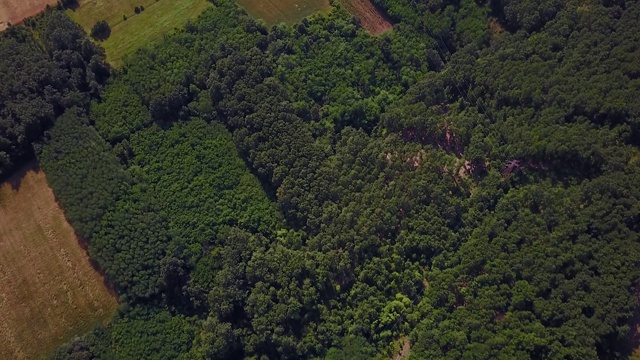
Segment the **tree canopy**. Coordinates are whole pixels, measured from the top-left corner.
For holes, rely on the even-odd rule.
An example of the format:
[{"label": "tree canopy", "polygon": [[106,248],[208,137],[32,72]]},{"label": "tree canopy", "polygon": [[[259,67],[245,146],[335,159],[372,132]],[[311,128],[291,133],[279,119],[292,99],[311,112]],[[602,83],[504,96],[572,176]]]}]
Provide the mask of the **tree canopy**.
[{"label": "tree canopy", "polygon": [[[639,3],[634,1],[594,1],[588,2],[377,0],[376,4],[396,22],[393,31],[372,38],[339,6],[293,25],[278,24],[268,29],[229,0],[216,0],[213,8],[155,46],[140,49],[109,79],[106,88],[72,80],[103,73],[95,83],[103,84],[107,73],[70,66],[100,58],[100,50],[84,58],[83,41],[73,35],[45,35],[45,51],[22,49],[52,70],[65,69],[80,101],[38,107],[49,130],[36,145],[38,157],[74,228],[90,242],[89,252],[115,285],[123,307],[114,320],[55,352],[54,358],[296,359],[391,358],[409,343],[409,359],[579,359],[628,357],[638,303],[640,211],[640,88]],[[37,43],[26,29],[18,28],[12,42]],[[37,93],[32,100],[50,104]]]}]

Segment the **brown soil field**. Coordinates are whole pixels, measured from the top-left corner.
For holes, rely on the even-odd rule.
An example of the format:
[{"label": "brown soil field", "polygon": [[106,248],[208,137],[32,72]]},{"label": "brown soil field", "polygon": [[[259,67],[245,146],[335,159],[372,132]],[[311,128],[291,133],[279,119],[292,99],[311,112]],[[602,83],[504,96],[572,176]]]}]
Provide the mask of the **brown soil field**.
[{"label": "brown soil field", "polygon": [[0,315],[0,359],[36,359],[44,357],[64,342],[89,330],[98,323],[107,321],[113,316],[117,303],[115,296],[105,284],[105,279],[94,268],[73,229],[67,221],[46,180],[45,175],[35,164],[30,164],[0,186]]},{"label": "brown soil field", "polygon": [[46,5],[55,5],[58,0],[0,0],[0,31],[5,30],[9,23],[15,25],[21,23],[26,18],[38,14],[46,8]]},{"label": "brown soil field", "polygon": [[389,18],[372,3],[371,0],[340,0],[347,11],[359,19],[362,27],[372,35],[378,35],[386,31],[392,30],[392,25]]}]

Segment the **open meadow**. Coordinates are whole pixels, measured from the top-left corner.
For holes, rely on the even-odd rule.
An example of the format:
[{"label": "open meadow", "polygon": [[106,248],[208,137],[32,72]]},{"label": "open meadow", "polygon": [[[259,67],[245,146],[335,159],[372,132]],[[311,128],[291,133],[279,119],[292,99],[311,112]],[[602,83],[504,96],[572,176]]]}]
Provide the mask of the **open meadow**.
[{"label": "open meadow", "polygon": [[67,10],[67,14],[77,23],[79,24],[89,33],[92,27],[97,21],[106,20],[112,27],[123,21],[123,16],[131,17],[135,15],[135,7],[144,6],[146,10],[151,5],[157,1],[155,0],[81,0],[78,8],[71,10]]},{"label": "open meadow", "polygon": [[[95,23],[100,20],[106,20],[111,27],[111,34],[109,38],[99,44],[105,49],[108,61],[115,66],[121,66],[125,57],[141,47],[152,43],[158,40],[175,28],[180,28],[190,19],[194,19],[206,9],[212,5],[206,0],[181,0],[177,1],[167,0],[119,0],[115,1],[99,0],[81,2],[80,7],[75,10],[67,10],[68,14],[88,32]],[[143,6],[144,10],[136,15],[134,11],[135,6]],[[123,20],[123,15],[127,16],[127,20]]]},{"label": "open meadow", "polygon": [[2,319],[0,326],[0,359],[34,359],[41,358],[75,335],[80,335],[91,329],[95,324],[109,320],[113,316],[117,303],[115,297],[105,284],[104,279],[92,266],[86,253],[56,201],[43,172],[32,165],[16,173],[8,182],[0,184],[0,312]]},{"label": "open meadow", "polygon": [[330,10],[330,4],[329,0],[263,0],[259,1],[253,0],[237,0],[237,3],[245,9],[249,14],[255,18],[263,19],[268,26],[282,22],[290,24],[298,21],[317,12],[324,12]]}]

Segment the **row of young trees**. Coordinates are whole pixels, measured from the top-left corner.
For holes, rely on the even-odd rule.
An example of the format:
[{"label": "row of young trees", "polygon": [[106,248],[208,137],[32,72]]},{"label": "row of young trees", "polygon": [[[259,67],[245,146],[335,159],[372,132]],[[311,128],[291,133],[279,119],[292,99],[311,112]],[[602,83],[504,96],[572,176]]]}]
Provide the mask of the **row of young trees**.
[{"label": "row of young trees", "polygon": [[[542,13],[527,2],[471,2],[382,0],[377,3],[397,21],[394,31],[372,39],[340,8],[292,26],[278,25],[268,31],[230,1],[218,0],[213,8],[158,45],[138,51],[112,81],[88,112],[68,111],[49,133],[40,159],[54,189],[75,226],[89,238],[91,254],[114,283],[124,304],[113,322],[58,350],[54,358],[312,359],[389,358],[408,340],[412,359],[503,358],[565,359],[625,357],[637,298],[640,207],[638,147],[638,39],[633,23],[640,9],[636,2],[579,4],[550,2]],[[73,179],[90,178],[86,185]]]}]

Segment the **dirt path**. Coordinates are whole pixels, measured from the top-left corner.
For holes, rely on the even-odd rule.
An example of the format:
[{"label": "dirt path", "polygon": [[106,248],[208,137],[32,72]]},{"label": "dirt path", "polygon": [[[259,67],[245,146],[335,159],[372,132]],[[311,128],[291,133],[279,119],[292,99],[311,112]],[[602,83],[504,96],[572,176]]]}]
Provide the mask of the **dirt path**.
[{"label": "dirt path", "polygon": [[402,349],[400,351],[394,358],[394,360],[407,360],[410,354],[411,346],[411,344],[408,338],[404,338],[403,343]]}]

